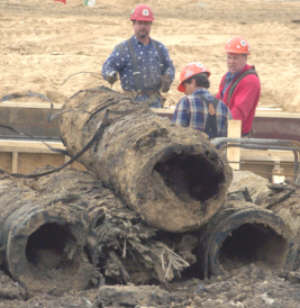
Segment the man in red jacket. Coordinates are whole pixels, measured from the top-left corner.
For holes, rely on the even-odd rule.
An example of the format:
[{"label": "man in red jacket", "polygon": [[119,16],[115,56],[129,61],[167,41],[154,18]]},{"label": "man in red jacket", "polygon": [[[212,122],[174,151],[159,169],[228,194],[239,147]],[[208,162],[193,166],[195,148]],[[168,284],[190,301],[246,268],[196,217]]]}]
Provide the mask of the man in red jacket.
[{"label": "man in red jacket", "polygon": [[227,60],[228,72],[223,76],[219,87],[219,91],[216,97],[224,101],[231,111],[233,119],[238,119],[242,121],[242,135],[247,137],[250,133],[255,112],[259,100],[261,87],[260,86],[260,81],[254,67],[247,64],[247,60],[249,53],[249,46],[246,40],[240,37],[234,37],[226,44],[225,48],[227,55]]}]

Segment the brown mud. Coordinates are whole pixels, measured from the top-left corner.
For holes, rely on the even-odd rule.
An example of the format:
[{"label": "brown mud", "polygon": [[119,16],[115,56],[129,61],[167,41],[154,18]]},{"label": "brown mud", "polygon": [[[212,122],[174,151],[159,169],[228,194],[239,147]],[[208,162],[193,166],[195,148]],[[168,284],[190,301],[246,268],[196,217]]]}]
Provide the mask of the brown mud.
[{"label": "brown mud", "polygon": [[[233,233],[227,237],[231,243],[223,245],[220,259],[225,270],[206,279],[200,279],[199,260],[194,249],[197,245],[197,233],[172,236],[158,233],[142,223],[136,215],[117,203],[113,204],[112,199],[99,183],[83,172],[66,170],[62,173],[54,174],[48,178],[19,182],[18,187],[31,188],[44,199],[53,195],[52,203],[60,203],[62,207],[75,200],[71,207],[91,206],[92,212],[96,209],[94,205],[101,204],[101,210],[105,215],[94,224],[97,242],[100,252],[97,257],[107,264],[95,263],[107,280],[95,280],[83,290],[79,291],[72,290],[68,291],[60,288],[46,288],[48,280],[39,279],[39,283],[45,283],[45,288],[41,288],[39,293],[32,294],[30,281],[26,280],[25,284],[12,280],[4,267],[0,275],[1,290],[0,295],[0,307],[59,307],[64,308],[75,307],[104,308],[149,307],[165,308],[170,307],[185,308],[208,307],[281,307],[294,308],[298,307],[300,298],[300,284],[299,255],[296,255],[295,266],[289,269],[282,268],[276,264],[286,248],[281,239],[293,237],[286,235],[280,224],[270,225],[277,234],[269,232],[267,226],[257,226],[245,232],[248,245],[242,244],[237,240],[240,251],[236,250],[236,244],[232,244],[239,236]],[[292,194],[283,202],[282,191],[290,192],[288,187],[271,189],[262,206],[263,211],[271,205],[275,207],[274,212],[280,213],[280,209],[290,210],[290,214],[294,216],[297,225],[299,214],[296,209],[299,198],[298,191],[294,189]],[[57,266],[60,259],[53,249],[42,249],[36,256],[40,270],[39,276],[44,277],[47,272]],[[173,257],[180,256],[194,266],[189,269],[178,268],[181,275],[173,275],[169,281],[165,279],[160,281],[149,271],[152,261],[153,273],[157,271],[159,265],[165,277],[169,271],[168,263],[173,265],[181,259]],[[231,192],[229,198],[235,197],[228,204],[232,209],[250,205],[254,210],[259,207],[247,202],[241,198],[239,202],[236,195]],[[165,251],[167,243],[177,244],[169,247],[169,253],[173,247],[176,254],[166,256]],[[59,279],[57,287],[66,282],[64,276],[59,274],[51,280]],[[265,247],[255,247],[255,242],[261,242],[261,237],[265,238]],[[249,246],[257,251],[257,255],[246,253]],[[77,274],[73,282],[75,286],[80,278]],[[144,259],[143,263],[139,263],[143,254],[149,257]],[[70,198],[70,193],[77,194],[79,198]],[[124,269],[129,280],[124,279]],[[108,197],[101,202],[101,195]],[[299,229],[299,223],[293,230]],[[126,282],[127,286],[118,284]],[[142,280],[142,276],[150,278]],[[143,286],[143,281],[149,284]],[[164,267],[162,262],[167,262]],[[253,224],[259,224],[258,220]],[[163,246],[164,250],[158,250]],[[37,283],[32,281],[33,286]],[[100,188],[100,193],[96,192]]]},{"label": "brown mud", "polygon": [[[97,1],[95,8],[84,7],[81,0],[67,0],[67,5],[49,0],[0,0],[0,64],[2,68],[0,78],[0,95],[31,90],[46,95],[55,102],[61,103],[78,90],[106,84],[100,76],[101,65],[111,51],[114,45],[131,36],[132,28],[127,18],[133,6],[139,2],[135,0],[113,0],[109,2]],[[176,91],[181,68],[189,61],[202,61],[212,70],[211,89],[214,94],[217,90],[218,82],[226,69],[224,53],[224,43],[233,35],[244,35],[249,41],[253,51],[248,63],[255,64],[262,82],[262,94],[260,106],[280,107],[291,112],[300,111],[299,73],[300,65],[300,37],[299,33],[300,1],[258,0],[168,1],[156,1],[152,0],[148,2],[153,8],[157,18],[152,30],[152,36],[166,44],[177,70],[176,79],[167,95],[167,105],[174,105],[181,95]],[[100,286],[81,291],[70,291],[58,294],[52,291],[31,297],[22,285],[10,278],[4,267],[0,273],[0,308],[11,308],[98,308],[137,307],[228,308],[232,307],[249,308],[255,307],[298,308],[300,304],[300,271],[272,271],[254,264],[246,264],[223,275],[200,281],[192,272],[182,276],[182,280],[164,285],[159,290],[153,286],[142,288],[115,286]],[[270,199],[269,207],[291,221],[296,221],[294,229],[298,228],[299,206],[299,197],[296,193],[292,199],[286,201],[282,211],[278,202]],[[50,267],[56,264],[57,257],[54,253],[50,259],[39,258],[41,267]],[[74,75],[79,72],[93,72]],[[119,85],[115,85],[114,89],[119,89]],[[149,287],[153,293],[150,297]]]}]

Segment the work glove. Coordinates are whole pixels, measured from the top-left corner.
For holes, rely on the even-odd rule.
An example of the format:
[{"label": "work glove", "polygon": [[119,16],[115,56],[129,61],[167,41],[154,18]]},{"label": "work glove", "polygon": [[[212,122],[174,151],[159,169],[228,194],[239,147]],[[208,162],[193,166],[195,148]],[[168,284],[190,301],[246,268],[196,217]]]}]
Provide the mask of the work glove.
[{"label": "work glove", "polygon": [[160,88],[162,92],[167,92],[169,89],[172,82],[172,81],[169,75],[162,75],[161,78],[161,86]]},{"label": "work glove", "polygon": [[117,78],[117,73],[113,71],[114,72],[110,72],[107,76],[106,79],[111,85],[115,84],[113,83],[116,82]]}]

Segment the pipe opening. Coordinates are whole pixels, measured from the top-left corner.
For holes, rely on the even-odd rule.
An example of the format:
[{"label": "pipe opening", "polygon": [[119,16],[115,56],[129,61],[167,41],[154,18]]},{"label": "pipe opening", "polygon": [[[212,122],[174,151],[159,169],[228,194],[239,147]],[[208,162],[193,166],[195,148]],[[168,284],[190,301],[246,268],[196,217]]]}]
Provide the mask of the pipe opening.
[{"label": "pipe opening", "polygon": [[231,235],[226,238],[219,252],[219,263],[223,266],[224,270],[229,271],[251,263],[255,263],[258,265],[265,266],[269,268],[276,268],[282,266],[286,254],[288,249],[288,244],[286,239],[279,235],[271,228],[262,224],[249,224],[249,223],[241,226],[233,231]]},{"label": "pipe opening", "polygon": [[26,247],[26,257],[29,263],[38,268],[43,270],[58,269],[69,267],[74,264],[74,256],[76,253],[77,248],[75,239],[67,226],[63,226],[56,223],[47,223],[39,228],[29,236]]},{"label": "pipe opening", "polygon": [[162,160],[155,165],[154,170],[158,172],[168,187],[173,190],[176,195],[183,200],[188,200],[193,199],[199,201],[205,201],[217,195],[219,188],[219,184],[225,181],[224,174],[219,170],[203,155],[193,155],[173,153],[166,158]]}]

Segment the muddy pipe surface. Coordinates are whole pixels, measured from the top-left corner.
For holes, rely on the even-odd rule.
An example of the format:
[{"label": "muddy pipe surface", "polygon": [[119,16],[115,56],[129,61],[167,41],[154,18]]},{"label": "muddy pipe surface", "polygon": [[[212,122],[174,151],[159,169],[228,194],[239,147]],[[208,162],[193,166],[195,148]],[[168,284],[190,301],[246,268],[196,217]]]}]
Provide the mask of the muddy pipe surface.
[{"label": "muddy pipe surface", "polygon": [[229,207],[222,210],[210,221],[201,237],[200,244],[201,248],[198,251],[199,264],[203,275],[206,278],[212,275],[220,275],[226,271],[230,271],[247,264],[254,263],[260,266],[276,270],[291,268],[290,262],[294,260],[295,248],[291,230],[280,217],[271,211],[263,209],[246,202],[233,208]]},{"label": "muddy pipe surface", "polygon": [[219,154],[204,135],[190,128],[183,128],[172,125],[170,121],[155,114],[144,104],[136,103],[124,95],[103,87],[81,91],[74,95],[64,106],[60,126],[61,134],[68,151],[73,155],[77,154],[95,135],[97,140],[81,158],[81,162],[90,170],[96,173],[97,177],[131,208],[135,210],[149,224],[160,229],[173,232],[181,232],[195,229],[207,222],[220,208],[226,197],[226,192],[231,180],[231,171]]},{"label": "muddy pipe surface", "polygon": [[288,255],[287,266],[288,264],[288,270],[297,270],[300,266],[300,225],[299,204],[300,190],[294,185],[287,182],[276,184],[272,184],[264,178],[249,171],[239,171],[233,173],[233,180],[228,192],[228,200],[240,200],[242,205],[246,201],[250,201],[256,204],[261,208],[268,209],[281,218],[291,231],[290,241],[293,243],[292,253]]},{"label": "muddy pipe surface", "polygon": [[267,208],[271,210],[283,220],[289,227],[292,231],[292,235],[296,246],[297,247],[296,252],[291,258],[291,270],[299,270],[300,266],[300,210],[299,212],[300,204],[300,188],[293,185],[282,184],[278,186],[274,185],[273,184],[273,188],[270,192],[268,197],[263,200]]},{"label": "muddy pipe surface", "polygon": [[[37,190],[43,195],[50,193],[55,195],[57,200],[66,201],[69,205],[84,207],[84,217],[87,221],[88,235],[85,251],[89,260],[98,270],[93,277],[93,285],[97,278],[99,283],[131,283],[138,284],[151,283],[155,281],[166,282],[179,275],[189,265],[181,257],[176,255],[168,243],[163,242],[157,234],[159,230],[150,226],[133,210],[129,208],[91,173],[67,168],[55,174],[36,180],[27,181],[27,185]],[[161,262],[162,256],[165,262],[174,261],[167,266]]]},{"label": "muddy pipe surface", "polygon": [[55,294],[72,289],[80,290],[87,287],[92,274],[91,265],[87,262],[83,250],[87,235],[86,228],[80,217],[81,209],[64,206],[62,201],[55,200],[56,196],[44,196],[19,182],[7,178],[0,180],[1,233],[0,238],[1,247],[4,252],[3,263],[13,278],[21,283],[30,293],[43,292],[51,292]]}]

